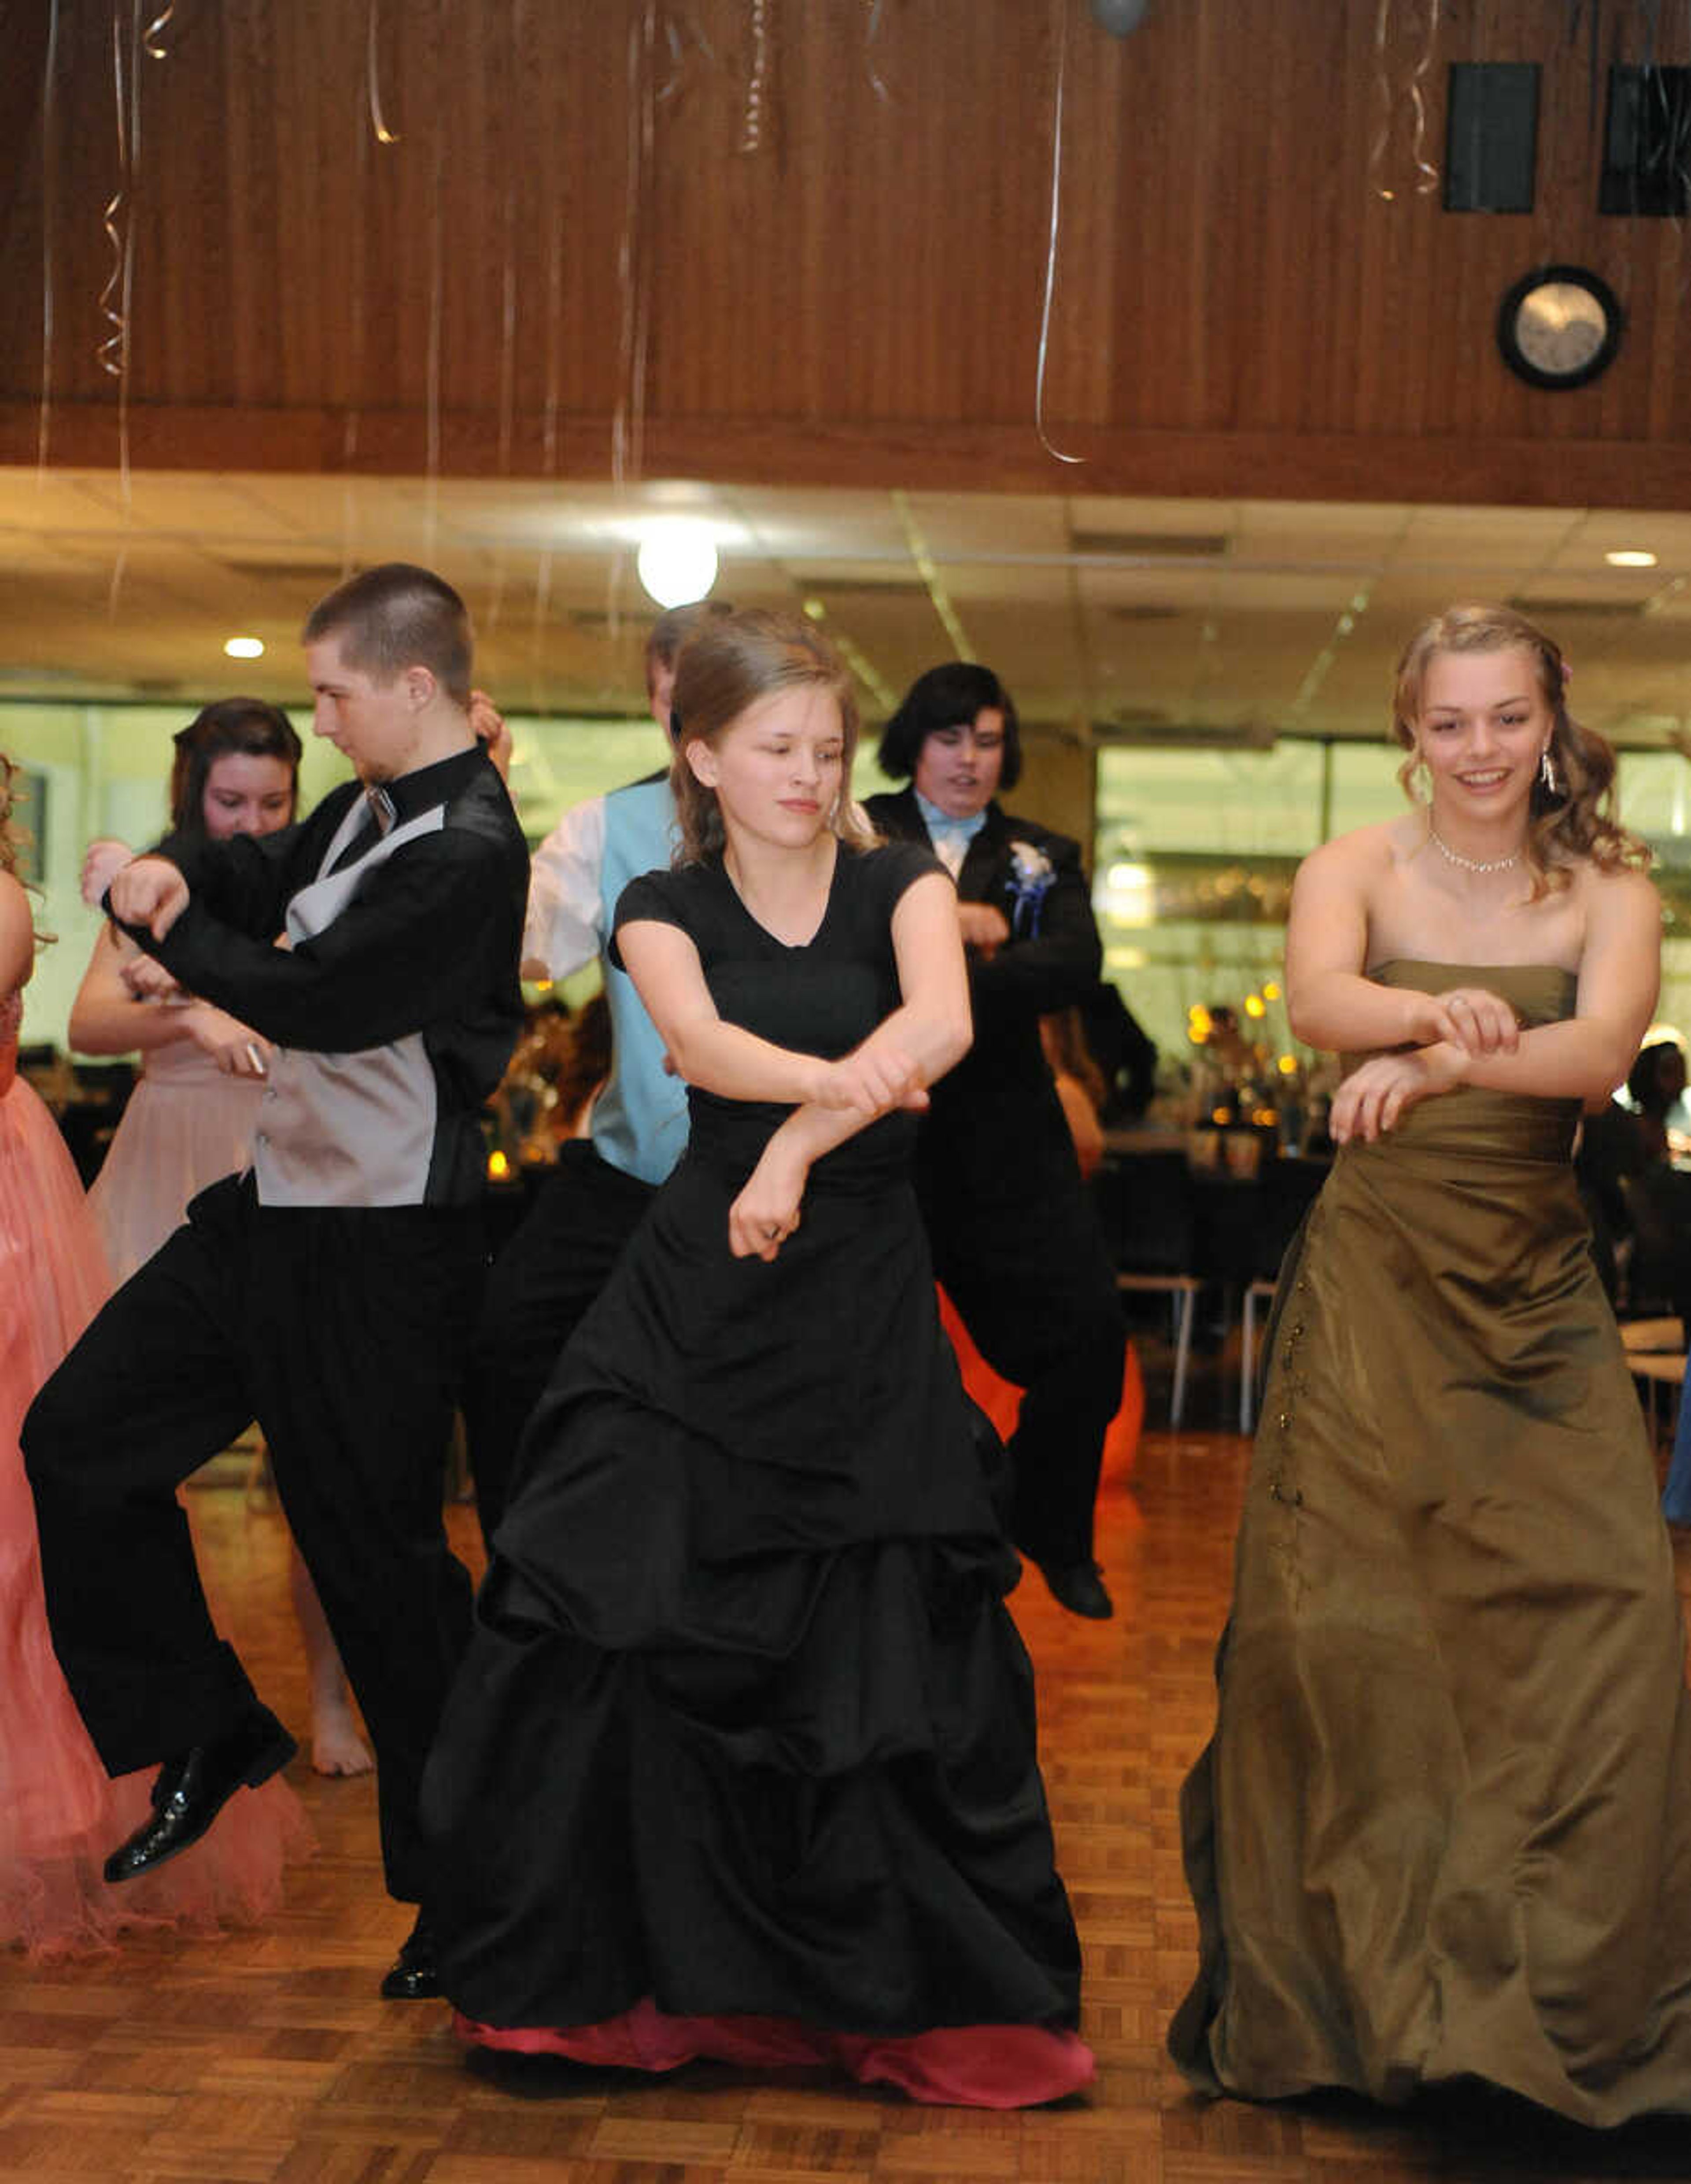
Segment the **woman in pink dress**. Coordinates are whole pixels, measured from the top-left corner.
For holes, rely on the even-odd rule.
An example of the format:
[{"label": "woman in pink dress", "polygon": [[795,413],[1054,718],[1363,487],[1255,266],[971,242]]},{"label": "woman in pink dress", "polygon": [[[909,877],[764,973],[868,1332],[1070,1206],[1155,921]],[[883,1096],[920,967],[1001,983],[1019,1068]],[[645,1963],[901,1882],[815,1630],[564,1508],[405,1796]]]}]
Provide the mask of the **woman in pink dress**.
[{"label": "woman in pink dress", "polygon": [[33,1511],[18,1444],[27,1403],[106,1296],[109,1283],[98,1237],[74,1169],[49,1114],[15,1070],[22,989],[32,971],[36,941],[28,897],[14,875],[15,845],[8,825],[14,767],[0,755],[0,1943],[47,1953],[106,1945],[121,1928],[171,1924],[199,1931],[260,1918],[278,1902],[284,1857],[305,1845],[307,1831],[296,1800],[279,1779],[242,1799],[231,1821],[160,1873],[114,1892],[99,1876],[105,1847],[144,1816],[149,1787],[146,1773],[109,1780],[77,1717],[53,1652],[45,1618]]},{"label": "woman in pink dress", "polygon": [[[179,992],[163,1000],[136,998],[125,974],[144,956],[109,925],[99,936],[70,1017],[70,1045],[79,1053],[142,1056],[142,1072],[89,1197],[114,1283],[126,1281],[181,1223],[188,1201],[210,1184],[249,1166],[265,1079],[266,1042],[222,1010]],[[177,735],[170,786],[170,828],[225,840],[237,833],[264,837],[290,823],[295,814],[301,744],[278,707],[238,697],[209,705]],[[296,1550],[290,1557],[290,1589],[307,1656],[311,1692],[313,1765],[320,1774],[352,1776],[374,1766],[352,1713],[342,1663],[309,1574]],[[89,854],[86,884],[98,900],[123,844],[96,844]]]}]

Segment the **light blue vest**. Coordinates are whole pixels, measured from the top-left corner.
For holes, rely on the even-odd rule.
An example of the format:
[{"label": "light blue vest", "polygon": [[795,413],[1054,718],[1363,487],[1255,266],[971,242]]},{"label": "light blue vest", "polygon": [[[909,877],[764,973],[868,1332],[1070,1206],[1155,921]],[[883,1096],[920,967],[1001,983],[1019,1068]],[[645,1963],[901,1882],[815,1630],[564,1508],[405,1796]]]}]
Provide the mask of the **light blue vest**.
[{"label": "light blue vest", "polygon": [[[591,1136],[595,1148],[609,1163],[654,1185],[664,1182],[686,1146],[688,1125],[685,1085],[663,1069],[664,1045],[628,974],[612,967],[606,956],[602,966],[612,1028],[612,1069],[592,1110]],[[630,880],[670,864],[677,837],[672,794],[666,777],[617,788],[605,798],[606,831],[600,884],[607,945],[618,898]]]}]

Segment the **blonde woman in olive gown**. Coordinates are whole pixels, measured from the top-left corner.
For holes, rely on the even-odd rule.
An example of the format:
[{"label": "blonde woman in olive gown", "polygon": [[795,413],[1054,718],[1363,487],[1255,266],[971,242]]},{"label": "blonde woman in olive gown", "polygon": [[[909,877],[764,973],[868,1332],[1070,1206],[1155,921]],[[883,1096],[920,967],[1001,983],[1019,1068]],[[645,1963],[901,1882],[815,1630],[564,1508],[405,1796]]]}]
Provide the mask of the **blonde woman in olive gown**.
[{"label": "blonde woman in olive gown", "polygon": [[1589,2126],[1691,2106],[1691,1731],[1681,1617],[1652,1462],[1568,1162],[1578,1117],[1624,1078],[1656,1001],[1660,912],[1642,848],[1610,817],[1613,754],[1569,717],[1556,645],[1512,612],[1462,607],[1423,627],[1400,664],[1394,722],[1416,808],[1324,845],[1300,871],[1288,929],[1287,989],[1294,1031],[1348,1060],[1332,1113],[1337,1160],[1283,1273],[1219,1673],[1219,1724],[1181,1801],[1187,1871],[1200,1915],[1202,1965],[1169,2033],[1173,2055],[1201,2088],[1264,2099],[1341,2086],[1389,2103],[1456,2078],[1487,2081]]}]

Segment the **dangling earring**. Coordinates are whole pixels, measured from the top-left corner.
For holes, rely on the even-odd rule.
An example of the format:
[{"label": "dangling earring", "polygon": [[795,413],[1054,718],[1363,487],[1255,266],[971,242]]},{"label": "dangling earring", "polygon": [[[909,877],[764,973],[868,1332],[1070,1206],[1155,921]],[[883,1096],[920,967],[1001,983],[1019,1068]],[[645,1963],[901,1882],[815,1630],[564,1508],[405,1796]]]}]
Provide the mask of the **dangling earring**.
[{"label": "dangling earring", "polygon": [[1552,760],[1549,745],[1547,742],[1541,753],[1540,779],[1546,794],[1552,797],[1560,796],[1561,790]]}]

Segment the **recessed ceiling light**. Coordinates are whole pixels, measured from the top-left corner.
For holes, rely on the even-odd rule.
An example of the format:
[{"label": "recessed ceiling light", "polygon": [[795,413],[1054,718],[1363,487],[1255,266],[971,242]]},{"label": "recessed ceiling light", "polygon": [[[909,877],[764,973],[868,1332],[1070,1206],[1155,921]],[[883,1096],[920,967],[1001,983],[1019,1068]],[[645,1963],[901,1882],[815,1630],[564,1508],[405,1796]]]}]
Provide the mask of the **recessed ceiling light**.
[{"label": "recessed ceiling light", "polygon": [[1656,566],[1658,556],[1653,552],[1643,549],[1615,549],[1605,553],[1604,560],[1611,566],[1627,568],[1649,568]]},{"label": "recessed ceiling light", "polygon": [[236,635],[226,640],[223,649],[226,655],[232,659],[252,660],[262,657],[265,649],[264,642],[256,637],[248,635]]}]

